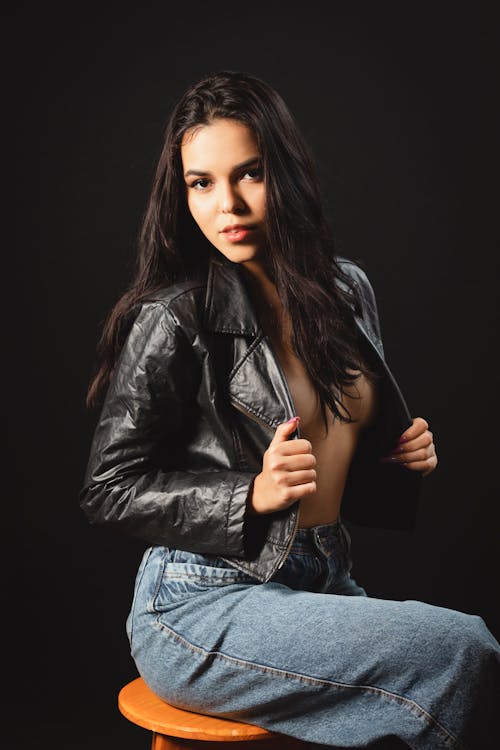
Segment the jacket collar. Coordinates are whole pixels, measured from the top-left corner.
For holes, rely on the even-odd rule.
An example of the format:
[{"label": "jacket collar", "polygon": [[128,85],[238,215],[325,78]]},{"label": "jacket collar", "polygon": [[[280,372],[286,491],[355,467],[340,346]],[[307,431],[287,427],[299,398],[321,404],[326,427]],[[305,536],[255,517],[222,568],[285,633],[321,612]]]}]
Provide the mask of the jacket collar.
[{"label": "jacket collar", "polygon": [[205,300],[204,321],[207,328],[215,332],[257,336],[261,330],[242,277],[242,270],[237,264],[226,260],[223,255],[220,259],[212,254],[209,263],[206,296]]},{"label": "jacket collar", "polygon": [[[245,286],[242,275],[243,271],[238,264],[227,260],[223,255],[213,253],[210,257],[209,263],[204,315],[204,321],[207,328],[214,332],[247,335],[255,337],[262,332],[252,304]],[[372,333],[368,330],[363,319],[354,312],[355,322],[366,338],[381,353]],[[338,279],[337,284],[344,285]]]}]

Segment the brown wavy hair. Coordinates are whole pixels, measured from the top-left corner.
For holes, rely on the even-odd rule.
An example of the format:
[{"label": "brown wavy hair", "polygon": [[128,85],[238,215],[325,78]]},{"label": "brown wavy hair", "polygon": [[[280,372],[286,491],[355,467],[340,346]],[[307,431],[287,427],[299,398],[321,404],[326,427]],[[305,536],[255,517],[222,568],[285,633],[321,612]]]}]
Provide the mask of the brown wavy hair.
[{"label": "brown wavy hair", "polygon": [[181,144],[186,131],[223,117],[245,123],[254,133],[259,147],[266,189],[266,229],[268,244],[266,264],[292,325],[292,345],[297,356],[303,362],[317,391],[326,426],[326,405],[341,421],[353,421],[342,401],[345,390],[358,377],[351,370],[358,370],[374,381],[377,376],[361,358],[352,309],[361,312],[357,288],[336,262],[333,235],[324,208],[314,159],[297,123],[283,99],[271,85],[247,73],[228,70],[209,74],[186,89],[174,107],[165,128],[163,143],[138,237],[135,272],[129,286],[110,311],[98,342],[96,363],[87,394],[87,406],[95,406],[106,388],[125,338],[141,302],[159,289],[177,281],[206,276],[210,247],[188,211],[181,159]]}]

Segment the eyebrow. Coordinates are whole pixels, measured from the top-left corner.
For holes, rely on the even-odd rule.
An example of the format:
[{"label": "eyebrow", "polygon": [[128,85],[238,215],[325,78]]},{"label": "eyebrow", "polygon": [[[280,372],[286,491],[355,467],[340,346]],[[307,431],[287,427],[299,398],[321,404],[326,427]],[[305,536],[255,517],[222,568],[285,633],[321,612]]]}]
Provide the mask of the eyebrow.
[{"label": "eyebrow", "polygon": [[[234,172],[239,170],[250,166],[260,160],[260,156],[255,156],[240,163],[236,165],[231,171]],[[184,177],[187,177],[191,175],[202,176],[210,173],[211,172],[190,169],[185,172]]]}]

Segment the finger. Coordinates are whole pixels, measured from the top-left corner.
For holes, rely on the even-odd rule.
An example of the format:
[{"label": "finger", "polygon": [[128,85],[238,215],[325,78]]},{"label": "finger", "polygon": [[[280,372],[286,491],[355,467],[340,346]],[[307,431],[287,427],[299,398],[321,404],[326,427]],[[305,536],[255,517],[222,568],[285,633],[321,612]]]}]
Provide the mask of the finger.
[{"label": "finger", "polygon": [[298,422],[299,424],[300,417],[296,416],[286,422],[279,425],[278,426],[271,442],[274,445],[288,441],[293,433],[297,428]]},{"label": "finger", "polygon": [[313,468],[308,470],[297,471],[289,472],[287,475],[287,479],[289,486],[296,486],[316,482],[316,472]]},{"label": "finger", "polygon": [[305,473],[301,477],[307,481],[299,482],[300,476],[295,477],[295,481],[292,480],[293,474],[283,472],[275,478],[274,487],[274,494],[276,499],[284,503],[288,503],[300,497],[304,494],[311,494],[316,488],[316,479],[310,475],[307,477]]},{"label": "finger", "polygon": [[283,455],[279,450],[275,449],[274,451],[268,451],[267,465],[270,470],[275,472],[282,471],[288,472],[315,469],[316,465],[316,459],[313,454],[308,453],[293,455]]},{"label": "finger", "polygon": [[402,453],[396,453],[394,452],[380,459],[383,462],[388,463],[390,462],[403,464],[408,463],[412,463],[416,461],[424,461],[431,457],[435,452],[434,445],[432,444],[429,446],[413,451],[406,451]]},{"label": "finger", "polygon": [[425,461],[429,459],[434,454],[434,450],[431,447],[405,453],[400,456],[400,461],[406,464]]},{"label": "finger", "polygon": [[408,429],[403,432],[399,439],[399,442],[407,442],[417,437],[428,429],[429,426],[426,420],[420,417],[413,418],[412,425]]},{"label": "finger", "polygon": [[438,456],[434,455],[424,461],[417,461],[409,463],[404,464],[404,467],[411,471],[421,472],[424,477],[428,475],[432,471],[436,468],[438,461],[437,457]]},{"label": "finger", "polygon": [[279,443],[276,449],[283,455],[290,456],[300,454],[312,454],[312,443],[308,440],[303,438],[299,438],[294,440],[289,440],[283,443]]},{"label": "finger", "polygon": [[433,434],[427,429],[423,434],[409,441],[398,443],[391,452],[391,454],[400,454],[428,447],[433,445]]},{"label": "finger", "polygon": [[285,500],[286,503],[289,504],[307,495],[310,495],[316,492],[316,482],[312,481],[304,484],[293,485],[286,488],[286,492],[284,492]]}]

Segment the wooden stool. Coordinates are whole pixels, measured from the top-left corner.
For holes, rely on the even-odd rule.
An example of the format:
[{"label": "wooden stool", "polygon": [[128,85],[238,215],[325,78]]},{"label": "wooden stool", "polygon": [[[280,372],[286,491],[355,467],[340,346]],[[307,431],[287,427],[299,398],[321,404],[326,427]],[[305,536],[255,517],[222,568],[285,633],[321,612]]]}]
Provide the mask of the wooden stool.
[{"label": "wooden stool", "polygon": [[236,721],[208,716],[176,708],[170,705],[155,695],[139,677],[124,686],[118,694],[118,706],[121,713],[133,723],[153,732],[151,750],[214,750],[220,747],[220,743],[225,743],[224,750],[242,750],[241,742],[247,742],[245,750],[304,750],[306,744],[298,740],[270,732],[262,728]]}]

